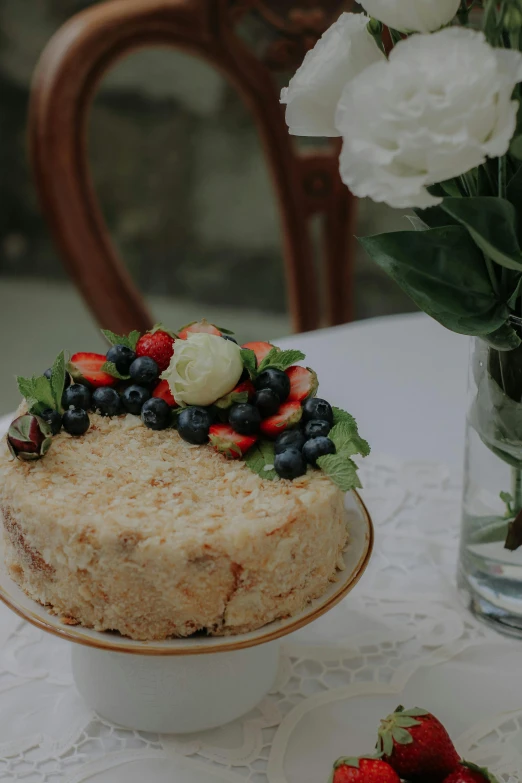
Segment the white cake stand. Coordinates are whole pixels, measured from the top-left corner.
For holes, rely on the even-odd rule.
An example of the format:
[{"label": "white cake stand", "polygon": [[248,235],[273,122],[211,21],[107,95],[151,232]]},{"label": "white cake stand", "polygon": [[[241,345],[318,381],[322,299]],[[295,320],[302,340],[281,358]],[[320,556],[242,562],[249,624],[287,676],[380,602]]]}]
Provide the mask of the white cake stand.
[{"label": "white cake stand", "polygon": [[25,594],[8,576],[1,552],[0,571],[0,600],[25,620],[42,629],[72,643],[72,664],[76,686],[88,705],[104,718],[123,726],[138,730],[163,733],[188,733],[216,727],[236,719],[254,707],[272,689],[278,670],[280,638],[299,629],[315,620],[341,601],[356,584],[367,567],[373,547],[373,528],[370,515],[356,492],[346,495],[346,506],[350,513],[350,544],[344,555],[345,569],[322,597],[313,601],[297,615],[271,623],[254,632],[224,637],[199,636],[155,642],[134,641],[116,634],[67,625]]}]

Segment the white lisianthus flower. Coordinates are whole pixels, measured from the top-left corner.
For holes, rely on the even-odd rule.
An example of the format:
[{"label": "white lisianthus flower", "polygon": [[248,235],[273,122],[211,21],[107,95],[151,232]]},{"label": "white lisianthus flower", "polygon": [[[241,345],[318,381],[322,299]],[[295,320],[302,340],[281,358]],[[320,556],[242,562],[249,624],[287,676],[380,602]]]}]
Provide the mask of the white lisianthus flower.
[{"label": "white lisianthus flower", "polygon": [[415,35],[394,47],[389,61],[372,65],[348,84],[339,103],[336,120],[344,139],[340,162],[342,179],[355,195],[400,208],[427,207],[438,204],[442,200],[429,194],[426,187],[460,175],[485,162],[486,157],[499,157],[506,153],[515,130],[518,102],[511,100],[513,89],[522,79],[522,54],[517,51],[491,48],[481,33],[458,27],[452,27],[431,35]]},{"label": "white lisianthus flower", "polygon": [[366,29],[370,18],[362,14],[343,13],[339,18],[324,34],[312,50],[307,53],[302,64],[286,88],[281,91],[281,103],[286,104],[286,120],[291,134],[301,136],[340,136],[334,122],[337,104],[347,82],[368,66],[386,58]]},{"label": "white lisianthus flower", "polygon": [[174,343],[174,352],[169,366],[162,376],[167,382],[176,401],[182,404],[207,406],[228,393],[236,386],[243,372],[243,365],[239,346],[235,343],[219,336],[205,333],[193,333],[185,340],[176,339]]},{"label": "white lisianthus flower", "polygon": [[431,32],[438,30],[452,21],[456,15],[460,4],[460,0],[358,0],[368,14],[381,22],[385,25],[400,31]]}]

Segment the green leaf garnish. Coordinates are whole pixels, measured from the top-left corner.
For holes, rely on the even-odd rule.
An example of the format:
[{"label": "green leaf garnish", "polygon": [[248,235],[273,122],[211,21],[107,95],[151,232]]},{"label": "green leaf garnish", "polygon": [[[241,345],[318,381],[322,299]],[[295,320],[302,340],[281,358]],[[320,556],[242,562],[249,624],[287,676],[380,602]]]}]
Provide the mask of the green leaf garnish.
[{"label": "green leaf garnish", "polygon": [[53,364],[51,371],[51,389],[53,396],[55,405],[54,406],[58,412],[63,412],[62,399],[65,385],[66,373],[65,365],[66,365],[64,352],[62,350]]},{"label": "green leaf garnish", "polygon": [[346,492],[362,486],[357,473],[358,468],[351,457],[357,454],[367,457],[370,452],[369,444],[359,435],[357,424],[353,416],[342,409],[333,407],[334,424],[328,436],[333,442],[336,447],[336,453],[321,457],[317,460],[317,464],[340,489]]},{"label": "green leaf garnish", "polygon": [[222,409],[228,409],[234,404],[247,403],[249,398],[248,392],[232,392],[217,400],[214,404],[217,408]]},{"label": "green leaf garnish", "polygon": [[258,374],[269,368],[279,369],[283,371],[300,361],[305,360],[305,354],[298,350],[281,350],[277,347],[273,347],[260,364],[257,370]]},{"label": "green leaf garnish", "polygon": [[253,350],[249,349],[241,348],[240,353],[241,358],[244,367],[248,372],[251,378],[254,378],[257,372],[257,359],[255,354]]},{"label": "green leaf garnish", "polygon": [[56,406],[55,400],[52,389],[51,381],[43,375],[30,378],[17,377],[17,382],[20,393],[26,399],[30,412],[39,415],[45,410],[49,408],[56,410],[60,410]]},{"label": "green leaf garnish", "polygon": [[232,336],[236,333],[234,331],[221,327],[215,324],[211,324],[216,328],[223,334],[231,336]]},{"label": "green leaf garnish", "polygon": [[323,456],[318,458],[317,463],[323,471],[342,491],[347,492],[362,487],[361,483],[357,474],[358,467],[351,459],[347,458],[341,454],[337,453]]},{"label": "green leaf garnish", "polygon": [[116,366],[113,362],[107,361],[102,366],[100,370],[107,373],[113,377],[122,380],[128,380],[130,377],[130,375],[123,375],[117,370]]},{"label": "green leaf garnish", "polygon": [[[368,442],[359,435],[358,428],[355,418],[350,414],[339,408],[333,407],[334,421],[334,426],[328,437],[335,441],[332,436],[332,432],[339,432],[339,437],[343,439],[343,443],[348,440],[351,443],[348,447],[351,451],[350,455],[359,454],[364,457],[368,456],[371,450]],[[344,425],[338,429],[340,430],[335,429],[340,425]]]},{"label": "green leaf garnish", "polygon": [[116,334],[109,330],[100,330],[111,345],[122,345],[131,349],[131,350],[135,350],[138,341],[141,336],[140,332],[135,330],[130,332],[127,336],[123,335],[121,336]]},{"label": "green leaf garnish", "polygon": [[277,474],[274,468],[275,453],[273,441],[259,440],[252,448],[248,450],[244,457],[245,462],[250,469],[264,479],[273,480],[277,478]]}]

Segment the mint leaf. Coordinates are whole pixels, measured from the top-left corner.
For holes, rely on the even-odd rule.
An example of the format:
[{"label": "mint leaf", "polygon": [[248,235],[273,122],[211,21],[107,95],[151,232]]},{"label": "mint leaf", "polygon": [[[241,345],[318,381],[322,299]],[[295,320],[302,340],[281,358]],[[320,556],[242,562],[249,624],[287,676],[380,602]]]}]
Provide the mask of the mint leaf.
[{"label": "mint leaf", "polygon": [[253,350],[249,349],[242,348],[240,352],[241,359],[244,367],[248,372],[251,378],[255,377],[257,370],[257,361],[256,356]]},{"label": "mint leaf", "polygon": [[34,386],[33,395],[37,401],[47,408],[54,408],[55,407],[53,394],[50,381],[44,376],[40,376],[33,378]]},{"label": "mint leaf", "polygon": [[368,456],[371,450],[367,441],[360,437],[356,421],[353,416],[342,409],[333,406],[333,420],[334,426],[328,437],[335,441],[332,435],[332,431],[335,435],[337,425],[343,424],[347,429],[338,430],[340,438],[344,441],[347,437],[347,430],[353,445],[351,448],[355,449],[348,456],[356,454],[360,454],[364,457]]},{"label": "mint leaf", "polygon": [[62,404],[62,396],[64,391],[66,374],[65,365],[65,356],[63,350],[58,356],[53,364],[51,372],[51,389],[54,400],[54,407],[56,411],[61,412],[63,411]]},{"label": "mint leaf", "polygon": [[317,459],[317,463],[323,471],[342,491],[347,492],[362,486],[357,474],[357,466],[351,459],[347,458],[341,453],[336,453],[323,456]]},{"label": "mint leaf", "polygon": [[18,376],[16,380],[20,394],[28,401],[31,399],[34,399],[33,391],[34,387],[33,380],[32,378],[26,378]]},{"label": "mint leaf", "polygon": [[130,375],[124,375],[120,374],[116,367],[116,366],[113,362],[107,361],[102,366],[100,370],[107,373],[113,377],[122,380],[128,380],[130,377]]},{"label": "mint leaf", "polygon": [[141,335],[139,331],[134,330],[127,336],[120,336],[109,330],[101,330],[106,339],[113,345],[122,345],[131,349],[131,350],[135,350],[138,341]]},{"label": "mint leaf", "polygon": [[274,467],[275,453],[273,441],[259,440],[252,448],[248,450],[244,457],[245,462],[250,469],[264,479],[273,480],[278,477]]},{"label": "mint leaf", "polygon": [[260,364],[257,372],[260,373],[269,367],[276,369],[285,370],[296,363],[305,359],[305,355],[301,351],[295,350],[281,350],[274,346]]},{"label": "mint leaf", "polygon": [[51,382],[44,376],[34,376],[30,378],[17,377],[17,381],[20,392],[27,402],[29,408],[32,413],[39,414],[48,408],[55,409],[55,401],[51,386]]}]

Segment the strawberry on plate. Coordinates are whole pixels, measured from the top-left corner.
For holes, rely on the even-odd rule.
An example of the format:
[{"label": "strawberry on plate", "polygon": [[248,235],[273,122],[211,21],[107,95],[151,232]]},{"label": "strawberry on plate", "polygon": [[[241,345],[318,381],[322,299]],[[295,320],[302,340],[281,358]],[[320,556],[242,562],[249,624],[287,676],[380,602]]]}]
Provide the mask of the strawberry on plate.
[{"label": "strawberry on plate", "polygon": [[229,424],[215,424],[210,427],[209,434],[210,443],[216,451],[223,454],[230,459],[240,459],[257,441],[257,436],[245,435],[237,433]]},{"label": "strawberry on plate", "polygon": [[200,321],[193,322],[182,328],[178,334],[178,338],[183,340],[187,339],[188,335],[194,333],[206,333],[218,336],[222,336],[221,331],[214,325],[207,322],[205,318]]},{"label": "strawberry on plate", "polygon": [[316,395],[319,385],[317,375],[313,370],[296,365],[289,368],[285,371],[290,381],[290,393],[287,401],[297,401],[302,402],[308,398]]},{"label": "strawberry on plate", "polygon": [[258,366],[268,354],[275,346],[267,342],[249,342],[240,347],[254,351],[257,361]]},{"label": "strawberry on plate", "polygon": [[499,783],[496,777],[485,768],[482,768],[474,764],[467,762],[461,762],[451,774],[444,779],[443,783]]},{"label": "strawberry on plate", "polygon": [[360,757],[362,758],[341,758],[334,765],[333,773],[331,777],[331,783],[400,783],[400,779],[397,774],[390,765],[380,759]]},{"label": "strawberry on plate", "polygon": [[152,393],[152,397],[163,399],[170,407],[174,408],[178,406],[168,384],[167,380],[160,380],[154,389]]},{"label": "strawberry on plate", "polygon": [[107,386],[114,386],[118,383],[118,379],[105,372],[101,369],[107,360],[105,355],[95,353],[77,352],[71,358],[67,368],[74,381],[80,383],[84,382],[95,388]]},{"label": "strawberry on plate", "polygon": [[389,763],[401,778],[405,778],[411,783],[441,783],[459,764],[460,758],[444,726],[431,713],[417,708],[406,710],[399,706],[396,711],[383,720],[379,729],[377,748],[383,759]]},{"label": "strawberry on plate", "polygon": [[165,371],[168,367],[174,351],[174,338],[164,330],[157,328],[141,336],[138,341],[135,349],[137,357],[151,357],[157,364],[160,372]]},{"label": "strawberry on plate", "polygon": [[280,406],[277,414],[264,419],[261,423],[260,428],[261,432],[264,436],[275,440],[279,435],[287,429],[293,427],[299,423],[302,417],[302,408],[300,402],[287,402]]}]

